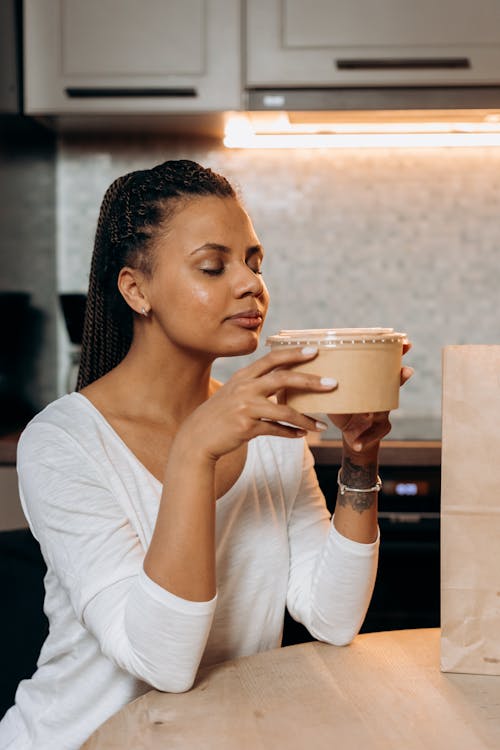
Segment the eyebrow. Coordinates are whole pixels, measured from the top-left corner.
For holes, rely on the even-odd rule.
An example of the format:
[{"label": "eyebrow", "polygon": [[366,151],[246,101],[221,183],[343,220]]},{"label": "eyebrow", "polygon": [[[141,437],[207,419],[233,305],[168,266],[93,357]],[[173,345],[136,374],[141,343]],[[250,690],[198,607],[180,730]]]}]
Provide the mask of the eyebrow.
[{"label": "eyebrow", "polygon": [[[199,252],[207,250],[214,250],[228,255],[231,251],[229,247],[216,243],[205,243],[205,244],[197,248],[190,253],[191,256]],[[246,252],[250,256],[255,254],[259,254],[263,255],[263,247],[259,244],[247,248]]]}]

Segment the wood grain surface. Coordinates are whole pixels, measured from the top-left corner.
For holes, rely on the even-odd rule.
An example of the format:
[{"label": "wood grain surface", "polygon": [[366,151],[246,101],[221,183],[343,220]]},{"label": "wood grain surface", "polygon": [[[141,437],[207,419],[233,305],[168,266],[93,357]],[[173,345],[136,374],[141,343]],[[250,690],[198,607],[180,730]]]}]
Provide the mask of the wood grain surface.
[{"label": "wood grain surface", "polygon": [[331,750],[336,747],[345,750],[442,750],[443,746],[452,750],[498,750],[500,746],[500,677],[448,674],[439,672],[439,629],[383,632],[359,635],[349,647],[337,647],[315,642],[287,647],[224,663],[202,670],[193,689],[185,694],[167,694],[151,691],[124,708],[97,730],[81,750],[275,750],[279,748],[290,750]]}]

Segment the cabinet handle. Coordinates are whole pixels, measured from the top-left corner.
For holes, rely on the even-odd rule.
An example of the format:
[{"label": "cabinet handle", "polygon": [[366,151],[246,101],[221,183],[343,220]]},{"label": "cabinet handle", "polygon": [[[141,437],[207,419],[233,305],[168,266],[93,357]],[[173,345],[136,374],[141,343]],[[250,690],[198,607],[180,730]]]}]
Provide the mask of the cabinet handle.
[{"label": "cabinet handle", "polygon": [[390,70],[447,69],[468,69],[472,67],[468,58],[451,57],[449,58],[363,58],[339,59],[334,61],[338,70],[382,70],[386,69]]},{"label": "cabinet handle", "polygon": [[166,98],[195,98],[198,94],[196,88],[139,88],[117,87],[67,87],[65,90],[66,95],[71,98],[144,98],[153,97],[157,98],[161,97]]}]

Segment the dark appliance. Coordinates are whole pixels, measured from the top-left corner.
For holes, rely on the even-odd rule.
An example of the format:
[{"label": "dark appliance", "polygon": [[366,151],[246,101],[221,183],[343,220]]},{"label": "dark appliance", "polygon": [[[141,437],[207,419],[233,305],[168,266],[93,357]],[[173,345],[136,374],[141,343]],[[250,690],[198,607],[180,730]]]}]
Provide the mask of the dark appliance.
[{"label": "dark appliance", "polygon": [[82,342],[86,301],[87,297],[86,293],[60,293],[59,298],[69,338],[72,344],[79,346]]},{"label": "dark appliance", "polygon": [[1,339],[0,358],[0,434],[7,434],[23,427],[34,415],[35,409],[27,394],[29,381],[32,372],[36,347],[39,337],[36,311],[30,307],[30,294],[25,292],[0,292],[0,335]]},{"label": "dark appliance", "polygon": [[69,353],[69,364],[66,379],[66,391],[69,393],[75,390],[77,385],[81,354],[81,346],[83,338],[84,321],[87,296],[85,293],[61,293],[59,297],[68,335],[71,343],[71,347]]}]

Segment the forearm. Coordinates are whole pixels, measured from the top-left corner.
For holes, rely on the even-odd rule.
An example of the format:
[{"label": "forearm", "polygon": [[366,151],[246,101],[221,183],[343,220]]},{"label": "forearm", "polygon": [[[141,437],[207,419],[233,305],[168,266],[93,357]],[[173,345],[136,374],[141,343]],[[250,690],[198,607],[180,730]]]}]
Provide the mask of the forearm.
[{"label": "forearm", "polygon": [[340,534],[333,525],[314,572],[308,628],[314,637],[338,645],[346,645],[357,635],[365,617],[371,598],[376,576],[378,557],[378,540],[371,544],[353,541]]},{"label": "forearm", "polygon": [[172,594],[191,601],[210,601],[216,594],[215,555],[215,462],[193,451],[191,446],[184,445],[182,439],[173,443],[166,469],[164,484],[159,510],[153,534],[144,562],[144,570],[153,581]]},{"label": "forearm", "polygon": [[373,544],[354,541],[341,534],[330,521],[330,517],[314,471],[312,457],[307,449],[304,454],[303,476],[289,521],[290,559],[289,581],[287,595],[287,606],[293,617],[303,623],[315,638],[340,645],[349,642],[357,633],[365,615],[370,599],[376,574],[378,550],[378,537]]},{"label": "forearm", "polygon": [[[377,538],[378,533],[377,518],[377,492],[362,493],[352,492],[346,489],[343,495],[338,491],[334,519],[334,524],[339,533],[352,540],[364,543],[373,543]],[[342,483],[348,487],[363,489],[375,486],[378,472],[378,444],[368,450],[360,454],[350,448],[344,439],[341,470],[340,474]]]}]

